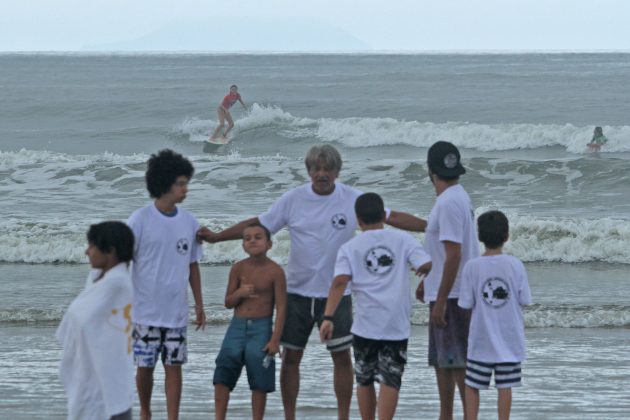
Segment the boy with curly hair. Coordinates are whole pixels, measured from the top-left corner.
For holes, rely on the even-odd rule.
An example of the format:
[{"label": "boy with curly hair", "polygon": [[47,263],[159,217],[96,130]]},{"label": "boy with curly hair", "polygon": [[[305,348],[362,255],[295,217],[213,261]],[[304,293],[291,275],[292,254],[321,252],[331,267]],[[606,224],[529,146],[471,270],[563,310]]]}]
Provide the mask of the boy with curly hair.
[{"label": "boy with curly hair", "polygon": [[193,164],[181,155],[167,149],[150,156],[145,177],[147,188],[154,201],[135,211],[127,221],[135,236],[135,254],[132,277],[134,291],[133,314],[134,326],[133,337],[134,357],[137,368],[136,381],[140,404],[140,419],[151,419],[150,405],[153,385],[153,372],[159,358],[165,370],[165,385],[168,419],[173,420],[178,418],[182,386],[181,366],[187,361],[187,340],[188,306],[187,284],[189,284],[194,298],[197,329],[205,327],[205,319],[198,262],[202,256],[202,246],[194,239],[200,225],[192,214],[176,205],[185,201],[189,182],[194,172]]}]

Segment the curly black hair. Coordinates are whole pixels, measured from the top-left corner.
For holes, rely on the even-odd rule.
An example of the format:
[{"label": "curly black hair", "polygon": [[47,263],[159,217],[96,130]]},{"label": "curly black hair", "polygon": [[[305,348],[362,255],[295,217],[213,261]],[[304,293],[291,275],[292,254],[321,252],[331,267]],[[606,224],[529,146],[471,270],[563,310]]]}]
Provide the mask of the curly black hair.
[{"label": "curly black hair", "polygon": [[120,262],[128,262],[133,259],[134,245],[134,236],[131,230],[125,223],[118,221],[107,221],[91,225],[87,233],[87,238],[88,242],[94,245],[103,253],[109,253],[114,249],[117,257]]},{"label": "curly black hair", "polygon": [[169,149],[159,150],[158,154],[152,154],[147,163],[147,169],[145,177],[148,192],[152,198],[159,198],[169,191],[179,176],[184,176],[191,180],[194,173],[194,168],[190,161],[181,155]]}]

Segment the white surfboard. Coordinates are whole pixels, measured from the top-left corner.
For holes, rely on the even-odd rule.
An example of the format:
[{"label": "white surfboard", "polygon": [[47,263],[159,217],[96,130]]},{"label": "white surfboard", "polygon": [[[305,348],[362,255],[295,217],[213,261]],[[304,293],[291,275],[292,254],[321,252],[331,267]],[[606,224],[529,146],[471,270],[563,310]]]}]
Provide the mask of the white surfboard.
[{"label": "white surfboard", "polygon": [[228,144],[229,144],[230,140],[229,138],[223,137],[220,137],[216,138],[209,138],[209,139],[205,141],[204,148],[204,152],[213,152]]},{"label": "white surfboard", "polygon": [[229,143],[230,141],[230,139],[222,136],[222,137],[213,138],[209,138],[207,141],[207,143],[219,145],[225,145]]}]

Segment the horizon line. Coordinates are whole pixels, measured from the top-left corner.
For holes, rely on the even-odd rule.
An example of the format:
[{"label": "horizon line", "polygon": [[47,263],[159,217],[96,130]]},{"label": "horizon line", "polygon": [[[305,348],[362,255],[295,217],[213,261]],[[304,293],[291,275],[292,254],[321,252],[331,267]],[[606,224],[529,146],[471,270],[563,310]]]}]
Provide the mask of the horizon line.
[{"label": "horizon line", "polygon": [[437,49],[415,50],[389,50],[368,49],[364,50],[291,50],[287,51],[281,50],[222,50],[218,51],[208,50],[14,50],[0,50],[0,55],[450,55],[498,55],[521,54],[624,54],[630,53],[630,49],[518,49],[514,50],[504,49]]}]

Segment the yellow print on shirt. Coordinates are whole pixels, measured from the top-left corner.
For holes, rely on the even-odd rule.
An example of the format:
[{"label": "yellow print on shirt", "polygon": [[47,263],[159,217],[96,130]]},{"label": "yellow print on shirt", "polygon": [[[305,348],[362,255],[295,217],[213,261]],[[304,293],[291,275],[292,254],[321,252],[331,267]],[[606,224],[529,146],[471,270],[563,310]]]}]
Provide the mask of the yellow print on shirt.
[{"label": "yellow print on shirt", "polygon": [[132,348],[132,338],[131,333],[132,329],[131,312],[132,304],[128,304],[123,307],[122,312],[115,308],[111,310],[111,315],[108,320],[108,324],[117,330],[122,332],[127,335],[127,352],[131,354]]}]

